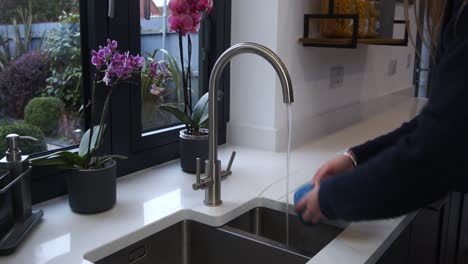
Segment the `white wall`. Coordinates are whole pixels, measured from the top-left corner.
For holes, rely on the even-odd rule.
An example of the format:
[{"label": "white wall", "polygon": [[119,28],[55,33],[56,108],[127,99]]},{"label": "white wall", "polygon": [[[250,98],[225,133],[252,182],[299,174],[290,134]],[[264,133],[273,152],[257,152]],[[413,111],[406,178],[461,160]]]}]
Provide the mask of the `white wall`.
[{"label": "white wall", "polygon": [[[278,53],[288,67],[293,83],[295,98],[293,106],[293,126],[294,144],[296,145],[344,126],[359,113],[345,112],[336,115],[332,120],[321,118],[325,114],[407,88],[412,87],[414,49],[410,47],[368,46],[359,46],[357,50],[304,47],[297,42],[303,31],[303,14],[308,13],[317,13],[320,4],[320,0],[234,0],[232,12],[232,43],[251,41],[265,45]],[[286,143],[286,108],[282,102],[280,84],[273,69],[265,62],[251,55],[247,55],[234,60],[231,69],[231,119],[228,125],[228,142],[271,150],[283,150]],[[334,66],[344,66],[345,72],[344,88],[329,89],[330,68]],[[388,77],[388,65],[391,59],[398,60],[398,74]],[[406,68],[409,53],[412,61],[410,67]],[[400,6],[397,10],[397,17],[403,17]]]}]

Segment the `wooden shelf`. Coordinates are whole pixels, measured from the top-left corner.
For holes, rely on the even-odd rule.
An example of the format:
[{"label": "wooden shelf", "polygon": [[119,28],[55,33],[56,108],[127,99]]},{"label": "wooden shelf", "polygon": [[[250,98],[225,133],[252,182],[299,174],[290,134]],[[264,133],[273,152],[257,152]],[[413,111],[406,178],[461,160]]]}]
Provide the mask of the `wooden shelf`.
[{"label": "wooden shelf", "polygon": [[[300,38],[299,41],[305,46],[329,46],[333,47],[337,45],[352,45],[352,38]],[[358,38],[357,43],[367,45],[382,45],[403,46],[407,46],[407,40],[403,39],[394,39],[372,38]]]}]

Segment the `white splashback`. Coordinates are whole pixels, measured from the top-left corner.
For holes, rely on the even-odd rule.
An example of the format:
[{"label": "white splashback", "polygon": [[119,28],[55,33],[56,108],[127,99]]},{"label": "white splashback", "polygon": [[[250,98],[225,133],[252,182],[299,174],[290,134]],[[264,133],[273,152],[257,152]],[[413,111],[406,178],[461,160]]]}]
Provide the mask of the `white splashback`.
[{"label": "white splashback", "polygon": [[[363,114],[356,111],[361,103],[412,87],[414,51],[411,44],[407,47],[375,46],[360,46],[356,49],[337,49],[304,47],[296,41],[303,33],[303,14],[319,12],[320,0],[233,0],[232,5],[232,44],[248,41],[255,42],[268,46],[282,58],[288,68],[292,78],[295,96],[293,107],[293,121],[294,145],[298,145],[311,139],[342,127],[359,117]],[[228,142],[268,150],[284,151],[286,144],[286,108],[283,104],[280,84],[273,69],[265,61],[247,54],[234,60],[231,67],[231,117],[228,126]],[[345,66],[344,87],[329,90],[329,73],[332,66]],[[388,65],[391,60],[398,60],[397,75],[388,76]],[[402,5],[396,9],[396,18],[403,19]],[[402,28],[396,28],[395,36],[403,36]],[[408,55],[412,56],[409,69],[407,65]]]}]

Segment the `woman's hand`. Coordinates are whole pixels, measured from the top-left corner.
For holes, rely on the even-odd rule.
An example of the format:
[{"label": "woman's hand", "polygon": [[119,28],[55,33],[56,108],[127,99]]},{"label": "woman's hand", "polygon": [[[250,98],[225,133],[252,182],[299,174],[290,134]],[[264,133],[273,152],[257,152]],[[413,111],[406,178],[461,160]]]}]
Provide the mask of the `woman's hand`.
[{"label": "woman's hand", "polygon": [[319,222],[320,220],[325,218],[322,213],[320,209],[319,201],[318,197],[320,186],[321,181],[325,179],[346,171],[352,170],[355,166],[352,159],[344,155],[340,155],[333,159],[322,165],[316,173],[313,180],[314,187],[312,191],[307,194],[296,206],[296,211],[302,214],[303,221],[314,223],[315,224]]},{"label": "woman's hand", "polygon": [[321,219],[325,219],[321,212],[319,204],[318,195],[320,187],[320,185],[315,185],[313,190],[308,193],[297,205],[295,209],[296,209],[296,211],[302,214],[302,218],[305,222],[309,222],[314,224],[318,223]]},{"label": "woman's hand", "polygon": [[318,186],[322,180],[326,179],[334,175],[345,172],[351,170],[355,167],[353,161],[348,157],[344,155],[339,155],[339,156],[327,162],[319,168],[319,169],[316,173],[313,179],[314,186]]}]

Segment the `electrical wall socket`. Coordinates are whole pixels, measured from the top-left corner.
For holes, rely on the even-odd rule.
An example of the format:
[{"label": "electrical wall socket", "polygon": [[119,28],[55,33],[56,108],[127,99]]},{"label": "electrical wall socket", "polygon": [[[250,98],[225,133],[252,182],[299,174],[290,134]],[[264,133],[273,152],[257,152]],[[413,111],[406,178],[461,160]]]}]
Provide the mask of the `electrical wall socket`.
[{"label": "electrical wall socket", "polygon": [[330,89],[335,89],[340,88],[344,86],[344,67],[342,66],[335,66],[330,69]]},{"label": "electrical wall socket", "polygon": [[397,74],[397,66],[398,62],[395,58],[395,60],[391,60],[389,63],[388,68],[388,76],[393,76]]}]

